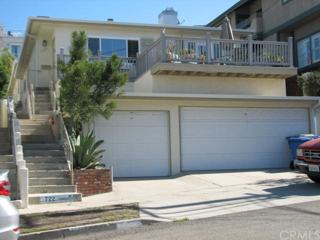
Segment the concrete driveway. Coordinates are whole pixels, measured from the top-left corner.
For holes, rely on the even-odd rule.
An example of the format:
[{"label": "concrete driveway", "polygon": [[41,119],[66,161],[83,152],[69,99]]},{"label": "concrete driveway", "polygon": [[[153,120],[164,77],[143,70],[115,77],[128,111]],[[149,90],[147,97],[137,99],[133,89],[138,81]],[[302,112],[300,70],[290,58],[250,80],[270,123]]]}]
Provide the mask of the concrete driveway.
[{"label": "concrete driveway", "polygon": [[187,174],[172,178],[142,179],[122,179],[114,182],[114,190],[112,193],[102,194],[84,198],[82,203],[75,203],[31,206],[28,210],[21,210],[20,213],[78,209],[92,207],[97,207],[105,205],[126,203],[139,202],[141,209],[141,217],[146,218],[154,218],[164,221],[177,220],[185,218],[192,219],[196,219],[269,207],[279,206],[316,200],[320,200],[320,185],[315,184],[308,180],[306,176],[298,173],[278,170],[262,170],[258,171],[226,172],[219,172],[197,173]]}]

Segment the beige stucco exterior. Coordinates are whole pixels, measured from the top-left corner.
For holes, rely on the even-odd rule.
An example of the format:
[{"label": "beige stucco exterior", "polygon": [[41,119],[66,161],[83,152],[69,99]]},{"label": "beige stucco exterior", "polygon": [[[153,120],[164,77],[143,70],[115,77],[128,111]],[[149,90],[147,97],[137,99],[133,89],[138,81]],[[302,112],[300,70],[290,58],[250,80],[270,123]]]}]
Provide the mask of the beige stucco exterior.
[{"label": "beige stucco exterior", "polygon": [[[56,69],[57,65],[57,56],[62,53],[68,54],[71,43],[71,36],[73,31],[85,31],[88,37],[99,37],[138,40],[140,53],[149,45],[154,41],[161,37],[163,30],[167,36],[190,38],[205,38],[209,32],[212,38],[219,38],[220,33],[220,29],[199,27],[163,27],[156,25],[124,24],[109,22],[91,22],[66,20],[44,19],[32,19],[29,24],[29,30],[33,37],[34,45],[32,49],[24,48],[24,58],[29,53],[31,57],[29,61],[25,63],[23,61],[19,64],[21,68],[17,70],[22,73],[22,66],[28,64],[28,70],[25,76],[36,87],[48,87],[51,81],[55,82],[58,81],[57,73]],[[151,70],[135,80],[134,83],[130,82],[124,87],[124,91],[133,92],[178,93],[213,94],[236,94],[270,96],[286,96],[285,83],[285,78],[296,74],[296,70],[291,68],[278,68],[276,71],[280,74],[272,75],[274,68],[270,67],[237,66],[186,64],[175,64],[171,63],[171,70],[183,66],[187,69],[193,69],[193,73],[173,74],[154,74]],[[241,38],[247,32],[239,32],[235,31],[235,38]],[[204,76],[206,73],[211,74],[216,72],[220,74],[216,76]]]},{"label": "beige stucco exterior", "polygon": [[150,70],[134,83],[134,92],[172,93],[214,94],[252,95],[267,96],[286,96],[285,79],[279,79],[240,77],[216,77],[212,76],[210,77],[206,76],[172,75],[152,75]]}]

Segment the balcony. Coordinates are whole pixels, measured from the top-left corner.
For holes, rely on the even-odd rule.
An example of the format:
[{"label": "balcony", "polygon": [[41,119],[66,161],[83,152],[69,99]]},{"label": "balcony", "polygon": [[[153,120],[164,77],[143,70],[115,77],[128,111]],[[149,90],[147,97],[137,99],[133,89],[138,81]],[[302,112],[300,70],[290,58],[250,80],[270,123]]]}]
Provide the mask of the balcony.
[{"label": "balcony", "polygon": [[[269,78],[281,76],[288,77],[295,74],[293,68],[293,55],[292,51],[293,47],[292,38],[289,38],[288,42],[258,41],[253,40],[251,35],[247,40],[234,40],[216,39],[212,38],[208,35],[203,38],[184,38],[170,37],[163,34],[162,36],[143,52],[137,55],[137,58],[122,58],[123,62],[122,71],[128,73],[129,81],[134,81],[150,69],[152,74],[157,74],[161,73],[170,74],[186,74],[203,76],[222,75],[242,75],[243,77],[252,76],[269,77]],[[89,61],[104,61],[111,56],[104,56],[99,54],[98,56],[90,56]],[[68,63],[70,57],[60,52],[56,58]],[[283,68],[287,68],[285,72]]]},{"label": "balcony", "polygon": [[[209,36],[202,38],[183,38],[169,37],[163,34],[162,37],[155,42],[147,49],[142,53],[138,55],[136,62],[136,76],[138,77],[152,68],[152,75],[157,73],[156,69],[163,71],[167,70],[159,67],[153,68],[155,64],[165,66],[168,71],[174,74],[175,69],[182,71],[179,65],[184,65],[183,69],[193,69],[200,74],[204,71],[214,73],[220,68],[226,69],[226,66],[235,66],[240,71],[246,68],[254,66],[263,69],[264,67],[270,71],[270,68],[279,67],[276,71],[280,75],[283,68],[293,67],[293,41],[291,37],[287,42],[259,41],[254,41],[250,35],[247,40],[236,40],[214,39]],[[190,63],[189,67],[184,66]]]}]

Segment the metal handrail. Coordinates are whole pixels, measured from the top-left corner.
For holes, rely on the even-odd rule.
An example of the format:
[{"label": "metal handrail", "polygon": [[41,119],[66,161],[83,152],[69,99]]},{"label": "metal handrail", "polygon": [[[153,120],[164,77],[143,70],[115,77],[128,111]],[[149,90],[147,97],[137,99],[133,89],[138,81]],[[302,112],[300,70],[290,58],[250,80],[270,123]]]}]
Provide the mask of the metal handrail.
[{"label": "metal handrail", "polygon": [[60,135],[60,142],[63,144],[65,152],[67,156],[67,158],[69,169],[71,173],[71,184],[75,183],[74,182],[73,171],[73,151],[69,135],[66,128],[62,115],[60,111],[59,112],[58,110],[57,115],[59,119]]},{"label": "metal handrail", "polygon": [[67,157],[68,165],[71,175],[71,184],[75,183],[74,182],[73,171],[73,152],[71,143],[70,138],[68,133],[58,104],[57,95],[55,90],[56,88],[54,84],[54,81],[51,81],[51,83],[49,87],[50,91],[51,100],[54,114],[55,114],[58,119],[60,132],[59,137],[60,143],[63,144],[65,153]]}]

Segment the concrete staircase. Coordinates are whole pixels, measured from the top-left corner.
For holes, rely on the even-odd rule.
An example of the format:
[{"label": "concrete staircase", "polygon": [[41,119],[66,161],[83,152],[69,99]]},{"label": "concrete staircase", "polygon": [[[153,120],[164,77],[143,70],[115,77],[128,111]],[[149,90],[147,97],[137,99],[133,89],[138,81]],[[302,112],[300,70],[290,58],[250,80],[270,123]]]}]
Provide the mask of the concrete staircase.
[{"label": "concrete staircase", "polygon": [[20,119],[23,149],[24,149],[24,155],[29,173],[29,204],[50,203],[60,202],[81,201],[81,194],[76,193],[76,188],[72,183],[69,169],[63,146],[56,141],[48,124],[48,119],[49,115],[52,111],[49,90],[44,88],[36,89],[35,96],[35,114],[32,119]]}]

